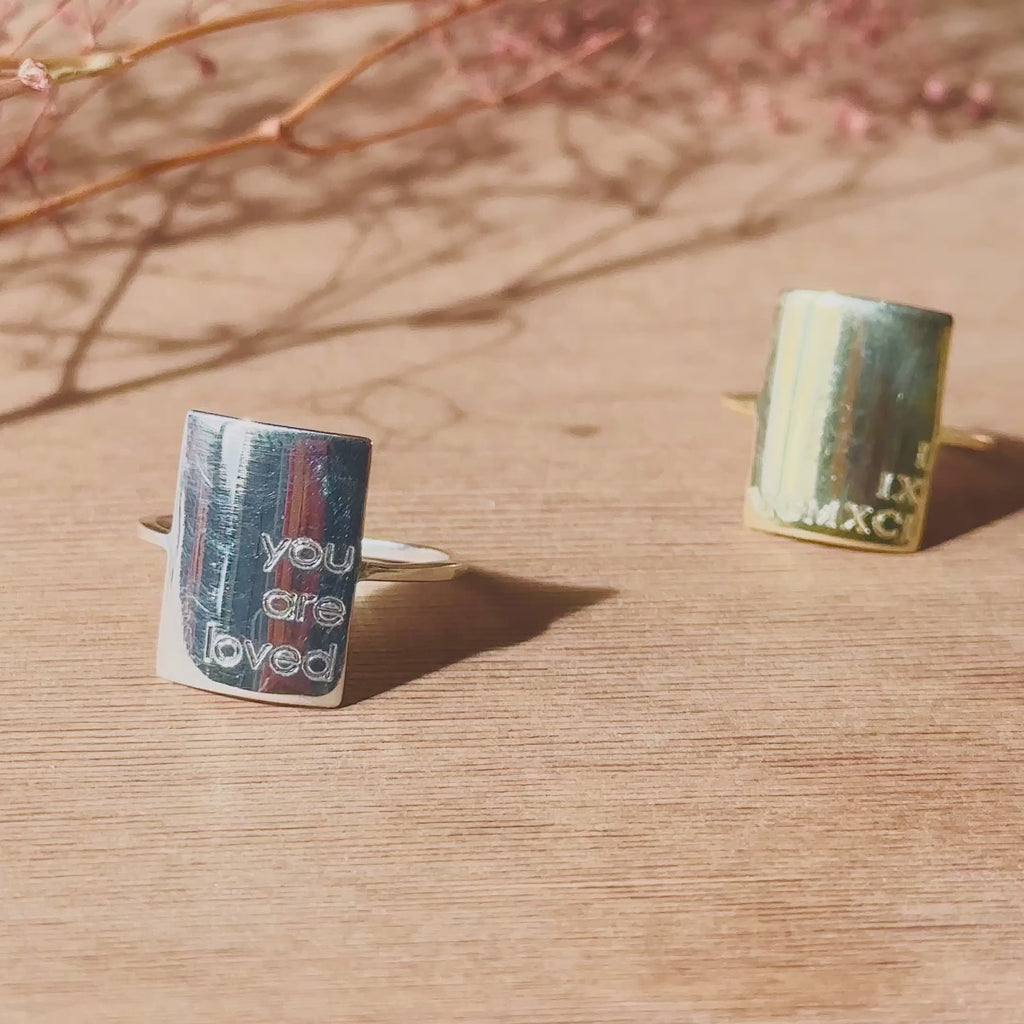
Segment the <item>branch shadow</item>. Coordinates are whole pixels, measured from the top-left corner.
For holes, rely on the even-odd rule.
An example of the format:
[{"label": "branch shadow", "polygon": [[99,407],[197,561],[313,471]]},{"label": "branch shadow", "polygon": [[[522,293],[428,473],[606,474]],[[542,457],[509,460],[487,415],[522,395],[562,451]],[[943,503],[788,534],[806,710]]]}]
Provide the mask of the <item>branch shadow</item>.
[{"label": "branch shadow", "polygon": [[[208,336],[185,338],[131,336],[106,331],[106,323],[142,266],[143,257],[166,245],[181,245],[191,233],[160,235],[160,226],[143,239],[85,331],[76,334],[71,365],[62,365],[57,388],[38,399],[0,412],[0,427],[16,424],[40,415],[163,384],[327,340],[355,336],[393,327],[422,330],[516,320],[515,309],[522,303],[570,287],[643,266],[694,255],[764,237],[913,194],[921,194],[1022,162],[1024,155],[1013,152],[997,152],[981,164],[902,185],[861,190],[863,179],[879,154],[857,160],[843,180],[809,196],[775,197],[773,183],[747,202],[731,222],[702,229],[668,243],[587,259],[589,253],[626,240],[631,229],[651,215],[627,209],[620,220],[545,256],[530,269],[497,286],[457,300],[389,315],[309,323],[320,319],[320,300],[328,297],[337,304],[342,277],[340,271],[274,316],[266,327],[250,332],[222,326]],[[74,378],[92,348],[105,338],[155,353],[193,352],[193,360],[86,390]],[[404,265],[349,284],[355,297],[438,262],[470,255],[463,250],[407,255]],[[0,333],[44,332],[39,324],[0,324]],[[484,201],[495,192],[484,188],[465,197],[464,202]],[[166,210],[180,201],[181,192],[166,196]]]},{"label": "branch shadow", "polygon": [[362,597],[352,623],[343,706],[352,706],[484,652],[517,646],[541,635],[559,620],[614,597],[618,592],[612,588],[568,586],[546,583],[472,569],[449,583],[434,585],[384,584]]},{"label": "branch shadow", "polygon": [[[999,142],[978,164],[951,172],[930,171],[898,184],[871,184],[870,171],[887,154],[884,145],[851,156],[836,179],[806,187],[794,184],[791,168],[736,204],[724,221],[694,227],[692,214],[668,209],[692,178],[731,156],[688,106],[685,93],[669,106],[678,128],[667,132],[657,103],[589,108],[604,136],[624,126],[651,132],[651,152],[604,168],[571,129],[575,108],[555,111],[554,140],[558,158],[571,170],[559,181],[516,176],[533,158],[511,116],[485,118],[355,156],[344,164],[342,188],[336,171],[279,153],[256,155],[148,185],[145,193],[162,201],[156,215],[141,220],[118,210],[116,201],[99,202],[76,228],[74,246],[63,261],[29,249],[2,264],[8,296],[21,283],[47,291],[47,312],[0,323],[0,337],[39,345],[22,359],[25,367],[53,374],[54,384],[39,397],[0,410],[0,428],[41,415],[239,364],[267,354],[390,328],[426,330],[517,319],[516,306],[556,291],[636,268],[742,243],[939,188],[1021,162],[1024,152]],[[177,337],[118,327],[116,314],[138,279],[163,251],[264,227],[318,223],[329,218],[352,228],[357,238],[332,275],[271,315],[261,329],[219,324]],[[360,317],[345,311],[394,282],[498,248],[503,239],[490,216],[493,206],[518,200],[558,200],[617,212],[604,226],[566,245],[553,244],[532,266],[465,297],[392,313]],[[204,126],[214,136],[245,128],[280,106],[280,93],[332,65],[331,54],[308,46],[283,52],[259,92],[242,89],[237,68],[209,87],[194,85],[166,98],[126,78],[126,86],[103,96],[105,120],[143,125],[171,120],[215,92],[225,105],[215,126]],[[432,74],[417,61],[399,63],[386,77],[353,83],[349,103],[376,118],[427,88]],[[160,357],[144,370],[105,375],[102,383],[85,384],[83,370],[125,354]],[[127,259],[113,283],[98,291],[81,269],[92,256],[123,252]],[[69,164],[108,170],[104,148],[72,135],[64,145]],[[73,307],[87,302],[95,309],[84,327],[69,329],[54,325],[57,300]],[[669,241],[636,240],[635,233],[655,218],[667,228],[681,227]],[[400,237],[393,220],[411,212],[422,218],[415,241]],[[367,257],[374,266],[355,268],[372,239],[390,250]],[[256,189],[246,178],[256,168],[274,183],[269,192]],[[995,45],[988,33],[968,43],[981,53]],[[146,141],[121,156],[139,160],[148,154]],[[1007,39],[1021,36],[1006,13]],[[476,179],[465,183],[458,173],[471,166]],[[1008,0],[985,0],[998,8]]]},{"label": "branch shadow", "polygon": [[922,549],[932,548],[1024,510],[1024,439],[998,435],[994,448],[986,451],[976,451],[945,447],[940,450],[933,475]]}]

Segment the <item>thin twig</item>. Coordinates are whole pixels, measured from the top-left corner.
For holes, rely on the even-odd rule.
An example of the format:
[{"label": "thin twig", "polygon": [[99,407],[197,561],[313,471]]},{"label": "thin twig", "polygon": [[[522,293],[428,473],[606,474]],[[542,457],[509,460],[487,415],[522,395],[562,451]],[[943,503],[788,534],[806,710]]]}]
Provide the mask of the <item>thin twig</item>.
[{"label": "thin twig", "polygon": [[308,156],[321,157],[359,151],[387,141],[393,141],[421,131],[450,124],[470,114],[513,102],[545,82],[562,74],[623,38],[624,31],[614,30],[603,34],[599,39],[589,40],[567,55],[555,62],[543,72],[537,74],[515,88],[493,98],[472,98],[443,110],[433,112],[415,121],[366,135],[340,140],[333,143],[318,145],[303,143],[288,135],[282,136],[282,142],[289,148]]},{"label": "thin twig", "polygon": [[16,43],[14,47],[15,52],[26,44],[43,28],[58,17],[69,4],[71,0],[58,0],[56,6],[32,24]]},{"label": "thin twig", "polygon": [[414,28],[389,40],[370,51],[348,68],[329,76],[280,116],[279,120],[282,128],[286,133],[346,85],[371,67],[416,41],[440,29],[465,16],[494,6],[503,0],[470,0],[453,4],[451,8],[440,15],[422,22]]},{"label": "thin twig", "polygon": [[[148,42],[126,50],[93,50],[86,54],[36,56],[32,58],[53,80],[63,82],[119,74],[146,58],[164,50],[225,31],[308,14],[386,6],[409,5],[410,0],[296,0],[292,2],[215,19],[167,33]],[[21,93],[34,91],[29,85],[17,81],[24,61],[18,57],[0,57],[0,78],[15,80]],[[458,17],[492,5],[495,0],[458,0],[449,13]]]},{"label": "thin twig", "polygon": [[72,189],[4,217],[0,217],[0,232],[31,221],[43,216],[55,213],[94,197],[177,169],[261,145],[273,144],[275,140],[251,132],[159,160],[146,162],[124,171]]},{"label": "thin twig", "polygon": [[[144,59],[164,50],[225,31],[308,14],[409,4],[410,0],[295,0],[287,3],[211,20],[166,33],[146,43],[124,50],[93,50],[86,54],[36,56],[31,59],[43,68],[52,80],[65,82],[85,78],[118,74]],[[0,57],[0,78],[11,78],[17,81],[23,61],[21,57]],[[482,6],[482,0],[467,0],[455,6],[470,8]],[[18,82],[21,92],[32,92],[28,85]]]},{"label": "thin twig", "polygon": [[407,6],[410,0],[297,0],[290,3],[254,10],[204,22],[169,33],[125,52],[124,57],[131,62],[137,62],[159,51],[220,32],[300,15],[331,11],[403,4]]},{"label": "thin twig", "polygon": [[[49,216],[86,200],[177,169],[258,146],[278,144],[289,146],[284,133],[267,131],[262,126],[239,135],[164,158],[146,162],[32,204],[0,218],[0,231],[15,227],[43,216]],[[471,0],[455,5],[443,14],[376,47],[345,71],[328,77],[288,111],[288,126],[294,125],[356,76],[435,28],[495,3],[500,0]],[[311,0],[322,8],[363,7],[381,3],[404,2],[408,0]],[[305,11],[311,7],[311,2],[301,2],[254,13],[266,13],[271,10],[283,18],[282,10]],[[229,21],[231,27],[239,27],[239,18],[207,23],[207,28],[223,29]]]}]

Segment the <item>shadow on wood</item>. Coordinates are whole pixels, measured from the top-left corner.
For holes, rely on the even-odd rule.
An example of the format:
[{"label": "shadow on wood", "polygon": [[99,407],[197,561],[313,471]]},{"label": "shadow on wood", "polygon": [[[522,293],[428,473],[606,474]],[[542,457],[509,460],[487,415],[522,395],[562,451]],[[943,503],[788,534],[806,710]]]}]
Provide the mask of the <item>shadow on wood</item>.
[{"label": "shadow on wood", "polygon": [[940,450],[933,476],[923,548],[931,548],[996,521],[1024,509],[1024,440],[1000,435],[991,451],[976,451],[945,447]]},{"label": "shadow on wood", "polygon": [[360,597],[352,625],[343,706],[351,706],[485,651],[518,645],[542,634],[558,620],[615,596],[616,591],[609,588],[566,586],[471,570],[452,582],[431,584],[386,584]]}]

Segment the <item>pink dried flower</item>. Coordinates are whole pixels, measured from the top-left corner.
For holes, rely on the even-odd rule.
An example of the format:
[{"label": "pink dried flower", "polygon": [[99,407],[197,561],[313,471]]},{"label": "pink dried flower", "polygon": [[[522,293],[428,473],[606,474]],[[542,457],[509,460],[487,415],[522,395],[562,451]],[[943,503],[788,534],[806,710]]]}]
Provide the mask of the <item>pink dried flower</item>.
[{"label": "pink dried flower", "polygon": [[970,116],[976,120],[981,120],[993,115],[995,107],[995,89],[991,83],[986,81],[975,81],[969,87],[966,94],[967,102],[967,109]]},{"label": "pink dried flower", "polygon": [[946,82],[939,76],[933,74],[925,83],[922,89],[922,97],[926,103],[932,106],[940,106],[946,103],[949,98],[949,88]]},{"label": "pink dried flower", "polygon": [[256,132],[261,138],[276,140],[282,137],[282,123],[280,117],[271,117],[263,120],[257,127]]},{"label": "pink dried flower", "polygon": [[218,73],[218,65],[213,58],[201,51],[192,51],[191,56],[199,71],[202,78],[207,79],[215,78]]},{"label": "pink dried flower", "polygon": [[544,17],[541,24],[543,37],[549,42],[556,44],[561,42],[566,36],[568,28],[564,15],[559,12],[551,12]]},{"label": "pink dried flower", "polygon": [[640,39],[645,39],[651,36],[654,32],[659,22],[659,16],[657,10],[652,6],[646,6],[639,11],[634,18],[633,29],[636,36]]},{"label": "pink dried flower", "polygon": [[780,104],[778,97],[765,87],[761,87],[754,90],[750,97],[751,108],[764,126],[771,132],[780,134],[789,130],[791,124]]},{"label": "pink dried flower", "polygon": [[839,100],[836,112],[836,126],[840,134],[848,138],[860,141],[865,140],[870,134],[873,124],[871,114],[863,107],[847,99]]},{"label": "pink dried flower", "polygon": [[[915,109],[946,105],[948,93],[945,74],[922,72],[926,62],[935,67],[938,59],[924,47],[930,29],[921,0],[685,0],[510,0],[458,24],[440,41],[446,65],[479,95],[500,96],[535,77],[544,96],[586,103],[589,93],[615,91],[655,99],[655,90],[701,115],[722,107],[721,97],[760,89],[771,95],[744,106],[760,122],[781,130],[792,125],[784,112],[799,109],[812,118],[816,108],[824,113],[830,96],[845,96],[850,101],[836,110],[837,125],[845,138],[865,138],[912,120]],[[543,74],[545,68],[571,57],[568,71],[554,76]],[[424,12],[441,10],[449,0],[420,0]],[[600,36],[614,41],[593,51],[584,46],[585,41]],[[974,102],[974,110],[986,109],[986,102]],[[586,74],[579,65],[585,52]]]},{"label": "pink dried flower", "polygon": [[41,92],[47,92],[51,88],[52,82],[49,73],[44,65],[31,58],[26,58],[19,66],[17,72],[17,79],[28,88]]},{"label": "pink dried flower", "polygon": [[[776,133],[816,122],[851,140],[874,139],[910,123],[955,129],[993,116],[998,102],[993,83],[966,76],[952,46],[944,52],[925,0],[506,0],[472,13],[457,0],[410,0],[409,7],[422,17],[453,14],[456,20],[440,19],[431,38],[447,72],[487,104],[535,99],[598,105],[612,95],[621,119],[650,109],[679,114],[688,126],[705,130],[722,117],[744,116]],[[113,43],[97,47],[97,38],[138,0],[0,0],[0,33],[7,45],[1,74],[42,95],[42,104],[23,103],[10,89],[12,116],[3,119],[0,147],[13,155],[0,164],[0,175],[21,188],[25,168],[45,170],[47,150],[70,111],[77,109],[78,80],[88,78],[99,88],[118,88],[118,51]],[[248,14],[267,7],[284,19],[300,7],[280,0],[165,0],[165,28],[202,25],[216,15],[241,15],[231,31],[242,31]],[[196,40],[176,44],[181,57],[195,62],[204,78],[215,74],[218,67]],[[996,13],[988,14],[992,51],[1010,41]],[[281,123],[271,118],[257,130],[268,139],[282,139]],[[56,112],[57,85],[68,104]],[[437,92],[449,92],[450,78]],[[117,32],[124,48],[133,45]],[[40,52],[60,56],[38,59]]]},{"label": "pink dried flower", "polygon": [[48,158],[45,154],[39,153],[34,153],[27,157],[25,161],[25,168],[28,173],[34,177],[36,177],[47,172],[50,168],[50,163]]}]

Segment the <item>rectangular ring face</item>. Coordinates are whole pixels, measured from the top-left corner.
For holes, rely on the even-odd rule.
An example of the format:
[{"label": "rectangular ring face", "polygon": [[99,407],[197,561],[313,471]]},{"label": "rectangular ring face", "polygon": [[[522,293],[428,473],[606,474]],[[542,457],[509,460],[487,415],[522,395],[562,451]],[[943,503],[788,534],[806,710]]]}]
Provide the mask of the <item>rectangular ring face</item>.
[{"label": "rectangular ring face", "polygon": [[203,689],[272,702],[332,706],[340,705],[351,609],[358,575],[371,446],[366,439],[291,429],[191,411],[186,420],[172,528],[168,541],[168,564],[158,649],[158,673],[166,678]]},{"label": "rectangular ring face", "polygon": [[797,291],[782,296],[764,389],[759,399],[754,459],[745,505],[745,523],[757,529],[840,545],[891,551],[914,551],[920,544],[940,422],[941,402],[952,320],[947,314],[828,293]]}]

